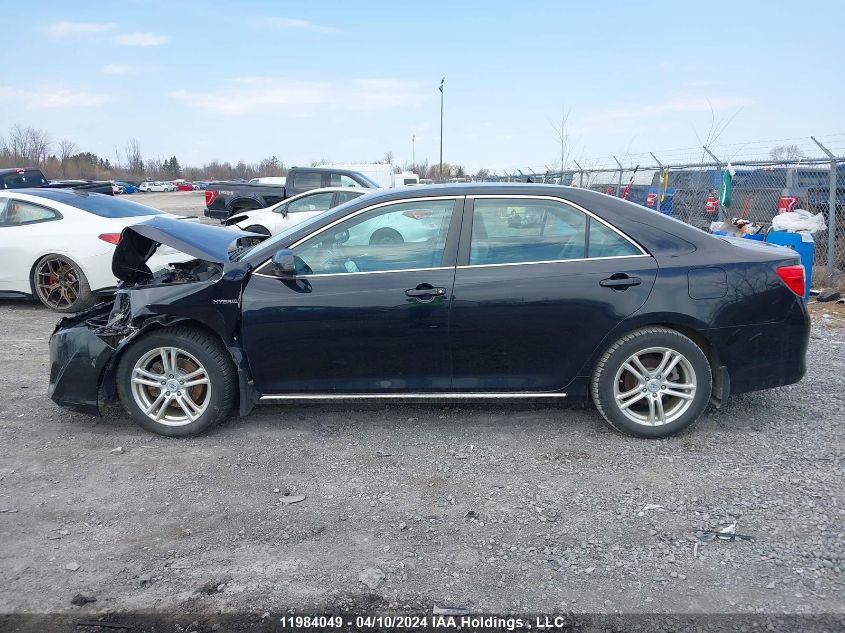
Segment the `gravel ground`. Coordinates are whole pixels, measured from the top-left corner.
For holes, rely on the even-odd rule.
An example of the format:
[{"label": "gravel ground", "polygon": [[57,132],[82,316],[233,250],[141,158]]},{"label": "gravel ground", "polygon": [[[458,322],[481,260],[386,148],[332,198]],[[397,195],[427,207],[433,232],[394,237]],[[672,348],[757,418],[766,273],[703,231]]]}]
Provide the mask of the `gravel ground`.
[{"label": "gravel ground", "polygon": [[[61,410],[47,398],[48,338],[57,316],[34,304],[0,300],[0,613],[67,613],[77,617],[125,611],[174,611],[191,614],[282,612],[291,607],[318,611],[344,605],[359,609],[431,611],[432,605],[465,607],[477,612],[843,614],[845,498],[843,480],[845,359],[845,309],[815,304],[808,376],[799,385],[735,397],[722,410],[709,410],[694,428],[668,440],[646,441],[625,437],[609,429],[592,408],[390,406],[367,408],[315,405],[264,406],[198,439],[172,440],[145,433],[115,406],[101,420]],[[202,198],[195,194],[147,194],[145,203],[177,210],[195,209]],[[754,540],[710,540],[695,531],[730,526]],[[75,607],[70,600],[79,593],[96,597],[96,603]]]}]

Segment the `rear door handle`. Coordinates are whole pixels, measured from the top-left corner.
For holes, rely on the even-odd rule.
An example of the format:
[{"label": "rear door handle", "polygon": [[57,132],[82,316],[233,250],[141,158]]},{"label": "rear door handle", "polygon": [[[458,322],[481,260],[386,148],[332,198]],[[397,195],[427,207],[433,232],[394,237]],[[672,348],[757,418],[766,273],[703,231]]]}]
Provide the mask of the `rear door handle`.
[{"label": "rear door handle", "polygon": [[445,296],[446,292],[446,288],[440,287],[433,287],[428,284],[421,284],[417,287],[412,289],[407,289],[405,292],[406,296],[418,298],[434,298],[440,296]]},{"label": "rear door handle", "polygon": [[622,273],[616,273],[609,278],[600,280],[600,285],[604,287],[609,287],[613,289],[625,289],[632,286],[640,285],[642,281],[640,277],[632,276]]}]

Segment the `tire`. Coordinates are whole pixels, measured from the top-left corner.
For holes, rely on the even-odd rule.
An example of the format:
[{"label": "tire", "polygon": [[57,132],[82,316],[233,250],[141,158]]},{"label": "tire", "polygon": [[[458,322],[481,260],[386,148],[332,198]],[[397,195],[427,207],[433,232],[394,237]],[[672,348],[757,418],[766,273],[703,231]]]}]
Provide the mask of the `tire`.
[{"label": "tire", "polygon": [[405,242],[401,234],[396,230],[389,228],[382,228],[375,231],[371,236],[369,242],[370,245],[390,244],[401,244]]},{"label": "tire", "polygon": [[[157,330],[143,337],[131,345],[122,356],[117,369],[117,389],[121,402],[141,427],[156,434],[172,437],[188,437],[205,433],[227,417],[235,404],[236,394],[236,372],[228,352],[220,340],[213,335],[191,327],[176,326]],[[176,355],[175,372],[170,372],[174,351]],[[187,389],[182,385],[196,383]],[[159,386],[164,381],[172,383]]]},{"label": "tire", "polygon": [[[259,225],[252,225],[243,230],[249,232],[258,233],[269,237],[272,233],[266,228]],[[257,238],[241,238],[238,242],[238,246],[252,246],[261,242],[265,239]]]},{"label": "tire", "polygon": [[[694,423],[705,410],[712,392],[712,376],[709,362],[705,354],[695,342],[677,331],[662,326],[650,326],[630,332],[615,342],[604,352],[596,365],[591,381],[591,395],[595,406],[608,423],[619,431],[640,438],[660,438],[676,434]],[[668,375],[662,368],[670,367]]]},{"label": "tire", "polygon": [[96,297],[92,291],[85,275],[81,268],[73,260],[61,255],[52,254],[42,257],[33,268],[31,282],[34,296],[44,305],[53,310],[64,313],[82,311],[96,303]]}]

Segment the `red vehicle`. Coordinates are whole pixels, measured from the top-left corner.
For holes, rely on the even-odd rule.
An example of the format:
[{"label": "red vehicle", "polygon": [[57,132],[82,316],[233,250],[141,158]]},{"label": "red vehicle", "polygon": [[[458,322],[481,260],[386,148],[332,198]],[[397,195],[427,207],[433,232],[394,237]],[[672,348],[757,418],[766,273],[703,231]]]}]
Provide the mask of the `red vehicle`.
[{"label": "red vehicle", "polygon": [[182,181],[172,183],[176,188],[177,191],[192,191],[197,188],[193,183]]}]

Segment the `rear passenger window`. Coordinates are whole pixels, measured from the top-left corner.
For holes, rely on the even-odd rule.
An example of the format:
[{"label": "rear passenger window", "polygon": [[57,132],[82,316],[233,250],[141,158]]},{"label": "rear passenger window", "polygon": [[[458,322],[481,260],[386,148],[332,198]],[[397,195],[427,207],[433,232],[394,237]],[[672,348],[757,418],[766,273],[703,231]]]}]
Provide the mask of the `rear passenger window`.
[{"label": "rear passenger window", "polygon": [[579,210],[560,202],[524,199],[475,199],[469,265],[521,263],[585,258],[587,216]]},{"label": "rear passenger window", "polygon": [[5,202],[5,207],[0,214],[0,226],[16,226],[41,222],[59,219],[59,214],[51,209],[30,203],[12,199]]},{"label": "rear passenger window", "polygon": [[322,174],[319,172],[300,172],[295,175],[294,189],[301,191],[304,191],[321,187]]},{"label": "rear passenger window", "polygon": [[588,252],[588,257],[592,258],[603,257],[614,257],[640,255],[639,249],[626,239],[605,225],[591,218],[590,222]]}]

